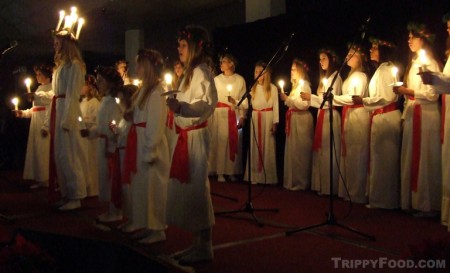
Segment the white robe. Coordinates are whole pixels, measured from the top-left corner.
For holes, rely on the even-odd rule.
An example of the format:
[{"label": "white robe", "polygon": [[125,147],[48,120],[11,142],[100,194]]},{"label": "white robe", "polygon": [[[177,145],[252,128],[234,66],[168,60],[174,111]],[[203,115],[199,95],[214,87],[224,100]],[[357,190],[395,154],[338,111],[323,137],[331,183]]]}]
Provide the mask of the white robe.
[{"label": "white robe", "polygon": [[136,163],[137,171],[132,177],[130,186],[131,200],[131,212],[129,219],[133,226],[155,230],[164,230],[166,227],[166,219],[167,189],[169,177],[170,165],[169,149],[167,139],[165,133],[166,111],[165,98],[161,96],[164,91],[161,85],[157,85],[146,98],[142,110],[136,103],[141,101],[141,99],[144,94],[143,89],[139,90],[136,102],[133,104],[134,109],[133,120],[133,124],[146,123],[145,127],[136,126],[137,138],[137,158]]},{"label": "white robe", "polygon": [[[263,86],[258,84],[256,87],[255,93],[252,97],[252,107],[253,105],[252,121],[250,125],[250,153],[251,151],[250,165],[247,161],[246,167],[246,171],[244,176],[244,180],[248,181],[249,164],[251,168],[251,175],[250,179],[253,184],[278,184],[276,160],[276,146],[275,135],[271,132],[273,125],[279,123],[279,115],[278,92],[276,86],[271,84],[271,93],[269,99],[266,101],[265,91],[263,90]],[[259,110],[269,109],[273,109],[269,111],[261,111]],[[259,141],[259,134],[261,137],[261,144]],[[259,112],[261,116],[261,120],[259,120]],[[260,166],[260,161],[262,157],[262,164]],[[261,123],[261,128],[257,125]]]},{"label": "white robe", "polygon": [[117,141],[114,134],[109,127],[109,125],[113,120],[117,123],[121,118],[121,111],[119,106],[116,102],[114,96],[106,95],[101,100],[97,116],[97,124],[89,130],[89,138],[97,140],[97,156],[96,154],[98,170],[99,201],[110,201],[111,197],[111,182],[108,167],[108,160],[106,156],[107,153],[114,153],[117,146]]},{"label": "white robe", "polygon": [[[341,123],[341,118],[338,111],[333,109],[332,111],[333,115],[333,121],[334,143],[333,151],[331,155],[330,150],[330,133],[329,110],[325,110],[324,117],[321,141],[321,148],[317,151],[313,151],[312,176],[312,180],[311,189],[321,194],[330,194],[330,155],[332,157],[333,179],[332,177],[333,194],[338,193],[338,186],[339,172],[338,165],[340,157],[335,155],[340,155]],[[317,95],[311,95],[311,106],[319,109],[323,100],[323,96],[325,92],[331,84],[331,82],[336,72],[334,72],[328,79],[327,85],[319,90]],[[339,95],[341,94],[342,80],[340,76],[338,76],[333,86],[332,94]],[[323,109],[328,109],[328,103],[325,103]]]},{"label": "white robe", "polygon": [[[98,181],[98,170],[97,149],[98,143],[97,139],[85,139],[87,143],[86,145],[87,151],[88,168],[86,171],[86,176],[87,196],[94,196],[98,195],[99,190]],[[93,127],[97,125],[97,115],[100,102],[97,98],[94,97],[89,100],[84,97],[80,104],[80,108],[82,113],[82,117],[87,129],[91,129]]]},{"label": "white robe", "polygon": [[[419,68],[422,66],[418,59],[413,60],[408,76],[408,87],[415,91],[415,100],[406,99],[402,118],[404,119],[403,126],[403,133],[401,159],[401,206],[403,210],[412,209],[426,212],[434,210],[440,210],[441,206],[442,179],[441,163],[440,124],[441,120],[438,102],[439,95],[437,95],[432,85],[424,85],[419,75]],[[418,173],[417,192],[412,191],[411,186],[412,157],[413,139],[413,113],[414,105],[421,105],[420,156]],[[433,72],[437,72],[439,68],[437,62],[432,59],[427,69]]]},{"label": "white robe", "polygon": [[[234,161],[230,160],[229,139],[228,112],[228,108],[217,106],[213,114],[208,120],[208,127],[211,137],[211,148],[209,156],[209,173],[212,173],[222,175],[233,175],[242,173],[242,129],[238,130],[238,146]],[[230,76],[225,76],[223,73],[214,78],[218,96],[218,102],[226,104],[230,106],[236,114],[235,127],[240,117],[244,117],[245,112],[242,108],[242,103],[239,109],[228,101],[228,96],[232,97],[237,101],[239,101],[246,91],[245,82],[244,78],[238,74],[234,74]],[[227,89],[227,85],[231,85],[232,89],[230,93]]]},{"label": "white robe", "polygon": [[50,104],[54,94],[51,83],[46,85],[40,85],[34,93],[33,107],[22,111],[23,118],[31,118],[28,140],[27,145],[27,149],[24,168],[23,179],[34,180],[48,185],[49,171],[49,161],[50,137],[42,137],[40,132],[45,120],[46,116],[50,110]]},{"label": "white robe", "polygon": [[[189,231],[198,231],[211,228],[215,222],[214,213],[211,200],[208,173],[208,159],[210,143],[209,133],[207,127],[188,131],[189,166],[185,166],[190,178],[188,183],[182,183],[174,178],[169,179],[169,184],[167,204],[167,221]],[[212,73],[206,65],[202,64],[193,70],[193,73],[189,88],[177,94],[177,98],[180,102],[181,106],[181,113],[175,116],[175,124],[181,128],[185,128],[200,124],[207,120],[214,110],[217,103],[217,93]],[[170,147],[175,147],[179,135],[175,135],[170,141]],[[170,153],[172,159],[175,155],[173,149]],[[185,78],[183,79],[180,86],[183,87]]]},{"label": "white robe", "polygon": [[[341,124],[344,128],[341,131],[341,141],[345,141],[346,155],[344,155],[344,142],[341,142],[340,167],[343,178],[339,178],[339,197],[346,199],[350,197],[353,202],[358,203],[367,203],[366,192],[369,146],[369,113],[362,107],[356,108],[348,108],[344,123],[344,117],[341,118]],[[368,84],[368,79],[366,74],[362,72],[353,72],[344,82],[342,88],[342,95],[338,95],[334,96],[334,106],[353,106],[352,96],[367,97],[368,92],[367,88]]]},{"label": "white robe", "polygon": [[[401,138],[401,113],[398,109],[393,111],[374,115],[372,120],[370,140],[370,171],[368,177],[367,189],[368,201],[371,207],[389,209],[394,209],[399,207],[400,193],[400,160]],[[369,84],[369,97],[363,98],[363,104],[366,110],[370,112],[384,107],[392,103],[396,103],[398,98],[393,91],[392,84],[394,80],[391,72],[393,67],[392,63],[382,63],[375,72]]]},{"label": "white robe", "polygon": [[80,134],[80,129],[84,129],[85,125],[79,122],[78,118],[81,117],[81,113],[79,100],[82,86],[84,85],[84,72],[80,63],[67,63],[56,68],[53,77],[52,87],[56,96],[65,95],[65,98],[56,98],[56,115],[54,144],[55,150],[55,161],[57,177],[57,181],[60,187],[62,196],[71,200],[81,199],[86,197],[86,186],[85,171],[87,168],[87,158],[85,144]]},{"label": "white robe", "polygon": [[[284,188],[291,190],[305,190],[310,187],[312,158],[312,146],[314,134],[314,123],[312,115],[308,109],[310,105],[310,101],[303,100],[300,96],[300,92],[311,93],[310,83],[305,81],[303,87],[299,85],[295,89],[291,91],[285,102],[291,112],[290,127],[290,134],[286,136],[284,160],[284,179],[283,184]],[[287,121],[286,119],[286,126],[288,126]]]}]

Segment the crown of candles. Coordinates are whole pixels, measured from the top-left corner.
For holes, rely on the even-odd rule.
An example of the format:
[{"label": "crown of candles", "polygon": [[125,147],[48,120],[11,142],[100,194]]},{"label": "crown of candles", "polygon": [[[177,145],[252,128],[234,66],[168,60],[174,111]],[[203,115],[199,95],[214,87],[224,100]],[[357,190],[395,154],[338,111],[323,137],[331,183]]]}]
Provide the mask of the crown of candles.
[{"label": "crown of candles", "polygon": [[59,13],[59,18],[57,26],[54,32],[55,35],[60,35],[65,36],[67,35],[76,40],[78,40],[81,32],[82,27],[85,22],[84,18],[79,17],[78,15],[78,11],[76,7],[71,7],[70,12],[70,14],[65,14],[67,13],[63,10],[62,9]]}]

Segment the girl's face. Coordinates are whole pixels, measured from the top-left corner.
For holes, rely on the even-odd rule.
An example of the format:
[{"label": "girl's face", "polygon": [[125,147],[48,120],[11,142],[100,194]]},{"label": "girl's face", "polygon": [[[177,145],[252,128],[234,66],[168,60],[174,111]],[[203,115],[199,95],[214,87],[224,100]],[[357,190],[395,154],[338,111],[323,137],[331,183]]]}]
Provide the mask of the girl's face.
[{"label": "girl's face", "polygon": [[232,71],[233,64],[231,60],[229,58],[225,57],[221,59],[220,64],[220,68],[222,72],[228,71]]},{"label": "girl's face", "polygon": [[189,48],[188,44],[186,40],[178,40],[178,48],[179,58],[182,63],[186,65],[187,59],[188,61],[189,53]]},{"label": "girl's face", "polygon": [[144,65],[142,63],[138,62],[137,61],[136,68],[136,74],[138,78],[138,79],[142,80],[144,77],[145,72],[144,69]]},{"label": "girl's face", "polygon": [[108,95],[109,93],[109,85],[107,81],[99,74],[97,76],[97,82],[98,90],[101,95]]},{"label": "girl's face", "polygon": [[370,59],[373,61],[379,62],[380,60],[378,45],[376,44],[372,44],[372,47],[370,49]]},{"label": "girl's face", "polygon": [[360,57],[359,53],[355,52],[355,50],[351,49],[353,50],[350,50],[347,56],[348,59],[347,64],[349,67],[354,68],[358,67],[360,64]]},{"label": "girl's face", "polygon": [[300,79],[300,70],[298,69],[296,64],[292,64],[291,69],[291,80],[294,80],[298,82]]},{"label": "girl's face", "polygon": [[[263,71],[264,68],[261,66],[255,66],[254,75],[254,79],[256,79],[259,74],[260,74],[262,70]],[[259,84],[263,83],[265,75],[265,72],[259,77],[258,82]]]},{"label": "girl's face", "polygon": [[319,62],[322,70],[327,70],[329,67],[329,60],[328,55],[324,53],[320,53],[319,58]]},{"label": "girl's face", "polygon": [[81,90],[81,95],[84,96],[88,96],[90,93],[90,86],[87,84],[83,85],[83,86]]},{"label": "girl's face", "polygon": [[59,53],[61,51],[62,43],[61,39],[59,38],[54,38],[54,40],[53,47],[56,53]]},{"label": "girl's face", "polygon": [[412,52],[416,52],[423,48],[423,41],[422,39],[418,37],[414,37],[411,32],[410,34],[409,32],[408,44],[411,51]]},{"label": "girl's face", "polygon": [[50,82],[49,79],[44,76],[41,72],[41,70],[40,72],[39,70],[35,72],[36,79],[39,84],[46,84]]},{"label": "girl's face", "polygon": [[174,71],[177,76],[177,77],[181,77],[182,73],[183,73],[183,69],[182,65],[178,63],[178,65],[177,63],[174,67]]}]

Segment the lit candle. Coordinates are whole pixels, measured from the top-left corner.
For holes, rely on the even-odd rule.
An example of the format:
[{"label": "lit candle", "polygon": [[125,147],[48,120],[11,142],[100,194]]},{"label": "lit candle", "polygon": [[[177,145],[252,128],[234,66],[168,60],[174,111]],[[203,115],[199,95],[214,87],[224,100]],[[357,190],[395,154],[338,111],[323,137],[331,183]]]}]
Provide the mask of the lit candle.
[{"label": "lit candle", "polygon": [[229,98],[231,96],[232,86],[231,84],[228,84],[226,88],[227,88]]},{"label": "lit candle", "polygon": [[64,29],[69,30],[69,32],[72,26],[72,17],[70,15],[66,15],[65,17],[64,24]]},{"label": "lit candle", "polygon": [[56,29],[56,31],[58,31],[61,25],[63,20],[64,20],[65,15],[65,11],[63,10],[62,9],[59,13],[59,19]]},{"label": "lit candle", "polygon": [[81,123],[83,120],[81,116],[79,116],[78,119],[79,122]]},{"label": "lit candle", "polygon": [[14,97],[11,101],[14,106],[14,110],[18,111],[16,110],[18,110],[19,99],[16,97]]},{"label": "lit candle", "polygon": [[324,94],[326,91],[326,86],[328,82],[328,79],[326,78],[324,78],[322,79],[323,89]]},{"label": "lit candle", "polygon": [[303,92],[304,82],[304,80],[302,79],[299,80],[300,87],[300,89],[301,87],[300,92]]},{"label": "lit candle", "polygon": [[398,82],[397,76],[398,72],[398,68],[394,66],[393,68],[392,66],[392,70],[391,70],[394,82],[394,84]]},{"label": "lit candle", "polygon": [[82,27],[85,22],[83,18],[79,18],[78,22],[78,26],[76,34],[76,39],[79,39],[79,37]]},{"label": "lit candle", "polygon": [[116,125],[116,121],[114,120],[112,120],[111,123],[112,125]]},{"label": "lit candle", "polygon": [[428,63],[428,60],[426,52],[424,49],[420,49],[418,52],[418,57],[420,62],[422,66],[422,67],[419,68],[420,72],[422,72],[426,70],[426,67]]},{"label": "lit candle", "polygon": [[30,93],[31,92],[30,88],[31,84],[31,80],[30,78],[26,78],[24,81],[25,84],[27,89],[27,93]]},{"label": "lit candle", "polygon": [[133,85],[138,86],[139,88],[140,84],[140,80],[136,79],[133,80]]},{"label": "lit candle", "polygon": [[279,82],[278,83],[281,89],[281,92],[284,93],[284,87],[285,83],[284,80],[279,80]]},{"label": "lit candle", "polygon": [[166,73],[164,76],[165,82],[167,86],[168,90],[172,90],[173,89],[172,84],[173,77],[170,73]]},{"label": "lit candle", "polygon": [[351,82],[350,88],[350,92],[352,91],[351,89],[353,89],[353,94],[350,95],[358,95],[356,94],[357,92],[357,87],[359,82],[358,79],[354,78],[353,78]]},{"label": "lit candle", "polygon": [[117,98],[116,96],[115,100],[117,104],[120,104],[120,98]]}]

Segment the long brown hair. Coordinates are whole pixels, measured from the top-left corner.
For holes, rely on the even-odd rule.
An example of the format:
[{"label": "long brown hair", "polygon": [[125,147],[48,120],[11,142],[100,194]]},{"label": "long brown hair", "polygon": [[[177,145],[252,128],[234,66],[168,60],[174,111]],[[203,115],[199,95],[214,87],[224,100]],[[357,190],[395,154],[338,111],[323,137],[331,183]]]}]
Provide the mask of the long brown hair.
[{"label": "long brown hair", "polygon": [[[265,68],[264,72],[263,73],[264,77],[263,88],[266,100],[267,101],[270,99],[271,95],[271,69],[265,62],[259,61],[255,64],[255,70],[257,66],[258,67],[262,67],[263,69]],[[253,98],[255,96],[257,84],[252,85],[251,94]]]},{"label": "long brown hair", "polygon": [[319,50],[318,54],[320,58],[320,54],[324,54],[328,57],[329,61],[329,65],[327,70],[322,70],[320,66],[319,64],[320,74],[320,78],[318,88],[317,90],[322,90],[323,88],[323,84],[322,79],[330,77],[334,72],[338,70],[338,56],[333,50],[325,48],[320,50]]},{"label": "long brown hair", "polygon": [[182,91],[186,91],[189,87],[192,79],[193,74],[193,70],[199,65],[203,63],[208,65],[212,71],[214,67],[211,57],[209,56],[212,50],[212,44],[211,44],[208,32],[204,27],[196,25],[188,25],[183,29],[179,31],[178,36],[178,41],[185,40],[188,45],[188,58],[185,64],[184,85],[179,87]]},{"label": "long brown hair", "polygon": [[60,52],[55,52],[54,61],[56,67],[69,63],[79,63],[81,66],[84,74],[86,70],[86,66],[84,62],[79,48],[78,43],[74,38],[69,35],[62,35],[56,34],[53,38],[59,40],[61,44]]}]

